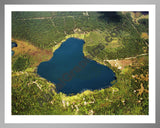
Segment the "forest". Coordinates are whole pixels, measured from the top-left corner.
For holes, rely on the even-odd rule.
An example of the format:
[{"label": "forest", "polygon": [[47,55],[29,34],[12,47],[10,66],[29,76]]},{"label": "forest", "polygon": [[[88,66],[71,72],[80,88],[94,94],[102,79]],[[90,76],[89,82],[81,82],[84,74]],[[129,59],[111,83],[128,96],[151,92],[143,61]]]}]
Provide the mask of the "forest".
[{"label": "forest", "polygon": [[[148,36],[149,32],[148,28],[148,14],[143,14],[143,12],[12,12],[12,41],[16,42],[18,46],[11,49],[15,51],[15,53],[12,57],[12,114],[15,115],[149,115],[149,99],[148,95],[149,91],[149,68],[148,60],[149,62],[148,53],[149,45]],[[106,66],[112,69],[116,74],[118,82],[111,87],[98,90],[87,90],[76,95],[67,96],[66,94],[56,92],[56,86],[52,83],[41,77],[37,73],[37,66],[42,62],[50,59],[56,48],[61,45],[63,41],[72,36],[78,38],[82,39],[86,42],[83,47],[83,52],[86,57]]]}]

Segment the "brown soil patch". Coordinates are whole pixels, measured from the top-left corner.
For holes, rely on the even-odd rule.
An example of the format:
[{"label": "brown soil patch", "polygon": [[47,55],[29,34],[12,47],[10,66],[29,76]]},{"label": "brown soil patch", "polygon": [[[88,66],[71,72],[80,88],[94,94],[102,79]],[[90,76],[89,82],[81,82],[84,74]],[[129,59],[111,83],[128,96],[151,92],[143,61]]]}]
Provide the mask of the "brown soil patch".
[{"label": "brown soil patch", "polygon": [[112,65],[110,66],[116,67],[120,69],[123,69],[127,66],[132,65],[132,63],[136,60],[134,59],[124,59],[122,60],[111,60],[107,61]]},{"label": "brown soil patch", "polygon": [[123,59],[117,60],[106,60],[112,65],[110,66],[117,67],[119,69],[124,69],[125,67],[130,65],[136,67],[142,66],[146,63],[148,63],[147,59],[148,58],[144,56],[148,54],[141,54],[141,56],[140,54],[138,58],[138,56],[136,57],[131,57]]},{"label": "brown soil patch", "polygon": [[148,34],[144,32],[142,32],[141,37],[141,38],[146,39],[148,39]]},{"label": "brown soil patch", "polygon": [[132,65],[133,61],[135,61],[135,59],[126,59],[122,60],[119,60],[118,62],[122,67],[122,69],[126,66]]},{"label": "brown soil patch", "polygon": [[17,39],[12,39],[12,41],[16,42],[18,46],[11,49],[14,51],[15,51],[14,57],[15,56],[22,54],[21,55],[27,54],[31,56],[32,64],[31,68],[32,67],[34,67],[39,65],[39,63],[43,62],[41,61],[46,61],[50,59],[53,55],[52,50],[50,50],[50,51],[38,48],[28,42],[24,41],[16,40]]}]

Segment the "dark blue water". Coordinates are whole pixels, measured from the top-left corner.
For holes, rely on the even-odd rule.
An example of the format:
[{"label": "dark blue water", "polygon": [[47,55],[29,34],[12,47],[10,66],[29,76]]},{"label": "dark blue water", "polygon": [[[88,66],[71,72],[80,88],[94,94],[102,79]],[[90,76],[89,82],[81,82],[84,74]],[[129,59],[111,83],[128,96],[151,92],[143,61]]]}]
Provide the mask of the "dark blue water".
[{"label": "dark blue water", "polygon": [[63,42],[62,45],[53,53],[53,57],[48,61],[40,63],[38,67],[38,71],[37,71],[40,76],[43,77],[49,81],[54,82],[52,83],[56,84],[57,92],[62,92],[66,94],[70,94],[72,93],[74,94],[82,92],[85,90],[92,90],[104,88],[111,86],[113,85],[111,83],[114,79],[116,82],[116,77],[114,72],[110,69],[107,67],[97,63],[96,61],[90,60],[84,57],[84,55],[82,51],[83,49],[83,44],[86,43],[82,40],[74,38],[70,38]]},{"label": "dark blue water", "polygon": [[[17,43],[13,42],[12,43],[12,48],[15,47],[17,47]],[[13,56],[15,52],[13,50],[11,51],[12,55]]]}]

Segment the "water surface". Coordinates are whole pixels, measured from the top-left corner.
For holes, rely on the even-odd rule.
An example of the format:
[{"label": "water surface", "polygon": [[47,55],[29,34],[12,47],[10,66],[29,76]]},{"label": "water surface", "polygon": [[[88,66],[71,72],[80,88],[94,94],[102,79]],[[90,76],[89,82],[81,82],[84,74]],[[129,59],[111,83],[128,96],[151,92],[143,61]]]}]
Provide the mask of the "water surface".
[{"label": "water surface", "polygon": [[74,38],[70,38],[63,42],[62,45],[53,53],[53,57],[48,61],[40,63],[40,64],[37,71],[40,76],[43,77],[49,81],[53,82],[56,86],[58,92],[62,92],[66,94],[70,94],[72,93],[74,94],[82,92],[85,90],[92,90],[104,88],[111,86],[112,86],[111,82],[116,79],[115,73],[109,68],[96,62],[97,61],[90,60],[84,57],[83,51],[83,44],[86,43],[82,40]]},{"label": "water surface", "polygon": [[[15,47],[17,47],[17,43],[13,42],[12,43],[12,48]],[[13,56],[15,52],[12,50],[11,52],[12,56]]]}]

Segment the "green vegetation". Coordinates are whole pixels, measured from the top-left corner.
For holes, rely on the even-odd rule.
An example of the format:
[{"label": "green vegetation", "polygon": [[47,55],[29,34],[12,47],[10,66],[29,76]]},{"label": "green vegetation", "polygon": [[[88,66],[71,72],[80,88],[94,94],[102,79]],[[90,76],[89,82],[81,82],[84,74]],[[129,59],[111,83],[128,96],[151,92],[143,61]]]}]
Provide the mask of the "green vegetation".
[{"label": "green vegetation", "polygon": [[[148,55],[136,57],[142,54],[148,54],[148,38],[143,39],[140,35],[144,32],[148,35],[148,19],[138,19],[138,24],[133,22],[130,13],[122,13],[120,12],[109,15],[105,12],[101,13],[93,12],[12,12],[12,37],[15,39],[30,42],[32,45],[24,45],[27,47],[31,47],[24,52],[12,56],[12,114],[15,115],[148,115],[148,103],[149,105],[148,96],[149,85],[148,80]],[[45,60],[47,54],[45,50],[40,54],[41,51],[45,49],[53,51],[59,47],[63,41],[70,37],[74,37],[84,39],[85,43],[83,49],[84,55],[89,58],[109,67],[116,73],[117,81],[112,87],[99,90],[90,91],[88,90],[80,94],[68,96],[62,93],[57,93],[55,85],[37,75],[35,63]],[[131,60],[132,64],[129,64],[120,70],[107,61],[112,59],[117,60],[122,60],[128,57],[135,57],[135,59]],[[94,49],[99,45],[103,46],[103,49],[99,50],[98,49],[93,53]],[[32,44],[34,46],[34,53],[33,50]],[[20,48],[24,48],[22,44]]]},{"label": "green vegetation", "polygon": [[13,12],[12,17],[12,37],[14,38],[32,42],[32,44],[38,47],[48,49],[52,47],[57,43],[64,39],[65,36],[69,34],[73,34],[76,28],[80,28],[81,33],[88,31],[91,31],[100,28],[100,29],[105,28],[105,22],[102,22],[97,19],[98,14],[96,12],[90,13],[92,14],[88,16],[84,16],[82,12],[77,12],[77,14],[73,14],[72,12],[65,13],[65,12],[58,13],[54,12],[55,13],[47,12],[43,12],[41,15],[41,12],[37,12],[37,16],[35,18],[36,12]]},{"label": "green vegetation", "polygon": [[147,32],[148,34],[149,27],[149,23],[148,19],[139,19],[138,22],[139,22],[138,29],[143,32]]},{"label": "green vegetation", "polygon": [[12,69],[14,71],[23,71],[24,70],[30,65],[29,58],[27,55],[22,55],[24,56],[19,56],[17,60],[16,58],[16,60],[13,64]]},{"label": "green vegetation", "polygon": [[24,115],[25,114],[30,115],[34,114],[43,115],[55,115],[60,114],[64,115],[68,114],[87,115],[89,114],[100,115],[144,115],[148,114],[148,92],[145,91],[143,92],[137,90],[140,89],[140,84],[143,83],[145,89],[148,89],[147,84],[148,80],[146,76],[146,82],[142,78],[136,77],[138,78],[133,78],[133,76],[139,75],[143,76],[141,74],[142,72],[144,76],[146,75],[144,71],[148,70],[147,66],[137,69],[133,67],[130,67],[130,72],[125,72],[125,74],[121,74],[121,71],[116,70],[116,75],[118,79],[116,84],[112,87],[100,90],[91,91],[87,91],[83,93],[72,96],[67,96],[61,93],[58,94],[54,91],[56,90],[54,85],[39,77],[33,73],[24,72],[17,76],[12,73],[12,114]]}]

